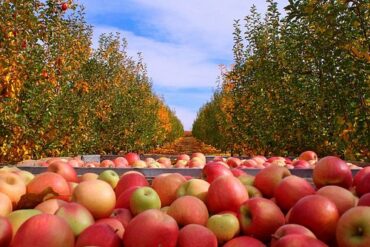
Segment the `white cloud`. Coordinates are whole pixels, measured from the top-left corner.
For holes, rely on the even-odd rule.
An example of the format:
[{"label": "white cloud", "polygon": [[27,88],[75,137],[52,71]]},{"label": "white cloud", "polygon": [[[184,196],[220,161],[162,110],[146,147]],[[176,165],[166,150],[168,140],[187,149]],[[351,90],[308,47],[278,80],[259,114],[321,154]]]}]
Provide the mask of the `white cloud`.
[{"label": "white cloud", "polygon": [[190,130],[192,129],[192,125],[196,117],[197,113],[185,107],[181,106],[173,106],[175,107],[176,115],[181,120],[184,127],[184,130]]}]

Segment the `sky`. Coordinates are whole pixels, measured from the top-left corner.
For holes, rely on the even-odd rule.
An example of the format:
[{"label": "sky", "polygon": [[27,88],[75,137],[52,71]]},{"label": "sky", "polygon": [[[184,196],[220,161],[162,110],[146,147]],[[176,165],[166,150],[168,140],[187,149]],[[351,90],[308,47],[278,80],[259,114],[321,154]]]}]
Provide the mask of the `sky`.
[{"label": "sky", "polygon": [[[230,66],[233,61],[232,47],[233,43],[233,24],[235,19],[242,19],[249,14],[250,7],[254,4],[262,15],[266,10],[266,3],[262,0],[78,0],[77,2],[85,6],[87,22],[93,26],[94,33],[93,38],[93,45],[97,47],[97,40],[102,33],[119,32],[128,42],[128,53],[136,59],[138,52],[141,52],[148,69],[148,75],[152,79],[154,92],[163,98],[165,102],[176,114],[183,124],[185,130],[190,130],[200,107],[210,100],[217,85],[217,79],[220,74],[220,64]],[[289,0],[277,0],[281,12]]]}]

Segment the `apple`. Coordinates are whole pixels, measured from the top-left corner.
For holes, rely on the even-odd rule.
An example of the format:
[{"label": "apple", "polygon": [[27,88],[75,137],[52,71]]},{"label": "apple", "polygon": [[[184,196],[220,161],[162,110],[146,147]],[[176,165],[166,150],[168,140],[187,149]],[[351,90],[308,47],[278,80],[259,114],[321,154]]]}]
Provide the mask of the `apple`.
[{"label": "apple", "polygon": [[228,175],[233,176],[233,174],[230,169],[220,164],[212,162],[213,163],[210,163],[206,164],[202,170],[202,178],[208,182],[211,183],[217,178],[221,176]]},{"label": "apple", "polygon": [[130,209],[130,200],[132,195],[135,191],[137,189],[142,187],[140,186],[133,186],[135,187],[130,187],[130,188],[126,190],[122,193],[120,195],[116,201],[115,208],[125,208]]},{"label": "apple", "polygon": [[115,167],[115,163],[111,160],[106,159],[106,160],[101,161],[99,165],[99,167],[106,168],[110,168]]},{"label": "apple", "polygon": [[317,239],[303,234],[290,234],[285,236],[284,236],[275,242],[273,243],[275,244],[270,246],[272,247],[328,247],[328,245]]},{"label": "apple", "polygon": [[42,202],[35,207],[35,209],[37,209],[44,213],[55,214],[55,213],[59,208],[61,206],[65,204],[67,204],[67,202],[59,199],[49,199]]},{"label": "apple", "polygon": [[187,166],[190,168],[203,168],[205,165],[206,164],[204,159],[203,159],[199,157],[193,157],[195,158],[191,158],[187,163]]},{"label": "apple", "polygon": [[122,224],[124,228],[126,228],[128,224],[131,220],[133,218],[132,214],[130,210],[126,208],[115,208],[112,213],[110,217],[119,220]]},{"label": "apple", "polygon": [[94,219],[91,213],[83,206],[77,203],[72,202],[70,203],[66,203],[60,206],[58,210],[56,211],[55,215],[56,215],[62,218],[67,222],[71,229],[74,235],[75,236],[79,236],[81,232],[94,223]]},{"label": "apple", "polygon": [[158,162],[163,165],[164,165],[165,168],[170,168],[172,167],[172,163],[170,159],[166,157],[159,157],[161,158],[157,159],[157,163]]},{"label": "apple", "polygon": [[39,210],[35,209],[19,209],[21,210],[16,210],[10,213],[7,217],[12,227],[13,236],[14,236],[22,224],[27,220],[33,216],[43,213]]},{"label": "apple", "polygon": [[115,193],[117,198],[119,198],[120,194],[131,187],[140,186],[149,186],[149,184],[145,177],[142,173],[134,171],[130,171],[132,172],[127,172],[122,175],[115,188]]},{"label": "apple", "polygon": [[23,180],[26,185],[31,181],[34,179],[35,175],[34,176],[31,172],[23,170],[18,170],[20,171],[14,171],[12,172],[20,176]]},{"label": "apple", "polygon": [[258,164],[257,161],[256,161],[252,159],[247,159],[242,161],[241,160],[240,168],[253,169],[261,168],[261,165],[263,168],[263,165],[262,164]]},{"label": "apple", "polygon": [[241,163],[241,160],[239,158],[235,157],[230,157],[226,160],[226,164],[227,163],[229,167],[236,168],[234,167],[239,167]]},{"label": "apple", "polygon": [[0,216],[0,246],[4,246],[5,247],[9,246],[10,243],[12,239],[12,227],[7,217]]},{"label": "apple", "polygon": [[110,226],[121,240],[123,237],[124,231],[124,227],[120,220],[116,218],[104,218],[102,219],[101,219],[94,223],[96,224],[94,225],[99,224],[104,224]]},{"label": "apple", "polygon": [[253,156],[252,159],[258,163],[256,164],[263,165],[267,160],[267,158],[266,157],[261,155],[256,155],[258,156]]},{"label": "apple", "polygon": [[206,227],[202,225],[194,224],[189,224],[185,226],[180,230],[178,240],[177,247],[216,247],[218,246],[217,239],[214,233]]},{"label": "apple", "polygon": [[223,245],[223,247],[241,247],[245,246],[252,247],[266,247],[266,245],[259,240],[252,237],[246,236],[239,236],[241,237],[236,237],[230,240]]},{"label": "apple", "polygon": [[221,176],[214,180],[210,185],[208,192],[206,202],[207,200],[207,205],[210,213],[218,213],[224,211],[229,211],[238,212],[240,205],[248,199],[248,193],[246,189],[239,179],[229,175],[224,175],[226,176]]},{"label": "apple", "polygon": [[292,208],[290,214],[288,223],[299,224],[304,226],[311,230],[315,235],[319,239],[325,242],[330,243],[335,237],[336,226],[339,218],[339,213],[335,203],[323,196],[319,195],[309,195],[305,197],[300,199]]},{"label": "apple", "polygon": [[65,2],[61,4],[61,9],[62,11],[66,11],[67,10],[69,6],[68,7],[68,3]]},{"label": "apple", "polygon": [[318,161],[318,157],[316,153],[313,151],[308,150],[303,152],[298,156],[298,160],[303,160],[307,161],[314,160],[316,162]]},{"label": "apple", "polygon": [[114,166],[116,168],[124,168],[129,167],[128,161],[123,157],[118,157],[113,160]]},{"label": "apple", "polygon": [[175,168],[185,168],[187,166],[188,162],[189,161],[183,160],[177,160],[175,164],[174,165]]},{"label": "apple", "polygon": [[131,153],[127,153],[124,157],[128,162],[129,165],[131,166],[135,161],[140,160],[140,156],[136,153],[130,152]]},{"label": "apple", "polygon": [[145,187],[141,187],[134,190],[130,198],[130,209],[133,215],[136,215],[140,213],[149,209],[160,209],[161,207],[161,201],[157,193],[153,188],[146,186]]},{"label": "apple", "polygon": [[53,198],[65,200],[69,199],[71,195],[69,186],[67,182],[64,177],[56,173],[52,172],[43,172],[37,175],[36,175],[34,179],[27,185],[27,193],[38,194],[42,193],[44,191],[48,188],[50,187],[54,192],[58,194],[57,196],[47,197],[48,199]]},{"label": "apple", "polygon": [[239,168],[234,168],[230,169],[230,170],[235,177],[240,177],[238,176],[246,175],[247,173]]},{"label": "apple", "polygon": [[85,181],[78,184],[73,193],[72,200],[82,205],[88,209],[94,217],[96,219],[98,219],[110,216],[115,206],[116,202],[116,197],[114,191],[111,186],[107,183],[103,181],[99,180],[88,180],[90,181]]},{"label": "apple", "polygon": [[181,154],[177,156],[177,161],[182,160],[189,161],[190,160],[190,156],[186,154]]},{"label": "apple", "polygon": [[277,205],[281,208],[283,212],[287,212],[298,200],[308,195],[311,195],[315,193],[315,189],[313,187],[306,179],[296,176],[291,175],[286,177],[279,183],[275,189],[274,195]]},{"label": "apple", "polygon": [[370,193],[365,193],[367,194],[363,194],[358,201],[357,206],[370,206]]},{"label": "apple", "polygon": [[238,219],[233,213],[219,213],[221,214],[216,214],[211,216],[208,220],[207,223],[207,228],[211,230],[215,235],[219,243],[221,244],[232,239],[239,234],[240,230],[240,227]]},{"label": "apple", "polygon": [[318,161],[313,171],[313,176],[312,174],[313,181],[317,188],[320,188],[326,185],[337,185],[344,188],[349,189],[352,184],[352,173],[346,162],[334,156],[326,156]]},{"label": "apple", "polygon": [[118,182],[120,179],[119,175],[113,170],[104,170],[99,174],[98,179],[102,180],[110,184],[113,189],[117,186]]},{"label": "apple", "polygon": [[325,197],[332,201],[336,206],[340,215],[342,215],[344,212],[353,207],[356,206],[357,202],[357,198],[348,190],[338,186],[334,185],[329,185],[327,186],[322,187],[315,193],[317,194]]},{"label": "apple", "polygon": [[151,163],[150,164],[146,163],[148,168],[165,168],[164,165],[156,161],[155,161]]},{"label": "apple", "polygon": [[226,162],[226,158],[225,158],[222,156],[214,156],[213,161],[217,161]]},{"label": "apple", "polygon": [[355,188],[358,184],[366,174],[370,173],[370,166],[366,166],[368,167],[365,167],[358,171],[354,177],[353,178],[353,186],[355,186]]},{"label": "apple", "polygon": [[184,176],[179,173],[162,173],[154,178],[152,182],[152,187],[158,194],[161,200],[162,206],[167,206],[171,204],[177,197],[176,191],[183,183],[187,181]]},{"label": "apple", "polygon": [[132,167],[137,168],[147,168],[148,166],[146,162],[142,160],[138,160],[134,161],[131,165]]},{"label": "apple", "polygon": [[92,180],[94,180],[98,179],[98,177],[99,175],[95,173],[89,172],[87,173],[85,173],[80,176],[79,179],[80,182]]},{"label": "apple", "polygon": [[117,235],[112,227],[107,224],[93,224],[87,228],[79,235],[77,239],[74,247],[98,246],[101,247],[120,247],[122,246],[122,242],[118,235]]},{"label": "apple", "polygon": [[207,207],[206,207],[205,203],[196,197],[192,196],[183,196],[178,198],[173,202],[171,204],[167,212],[167,214],[174,218],[179,226],[184,226],[189,224],[193,224],[206,225],[209,216]]},{"label": "apple", "polygon": [[343,214],[339,220],[337,225],[336,236],[337,242],[339,247],[363,247],[370,246],[370,207],[366,206],[358,206],[353,208],[352,208],[347,211]]},{"label": "apple", "polygon": [[6,194],[9,198],[14,206],[17,204],[23,194],[24,195],[26,192],[26,185],[23,180],[20,176],[11,172],[1,172],[0,175],[0,192]]},{"label": "apple", "polygon": [[179,197],[187,195],[194,196],[198,198],[204,202],[206,202],[206,198],[210,184],[206,181],[201,179],[193,178],[185,182],[180,185],[176,192],[178,198]]},{"label": "apple", "polygon": [[275,203],[270,200],[263,198],[256,197],[246,201],[240,206],[239,213],[239,220],[243,233],[258,239],[262,241],[266,241],[270,239],[271,235],[280,227],[285,224],[285,217],[280,209]]},{"label": "apple", "polygon": [[147,166],[148,165],[154,162],[156,162],[156,160],[155,159],[151,157],[147,157],[147,159],[146,157],[144,161],[146,162]]},{"label": "apple", "polygon": [[67,182],[78,182],[78,178],[76,170],[71,166],[65,162],[61,161],[57,161],[50,163],[50,164],[47,169],[47,171],[56,173],[64,177]]},{"label": "apple", "polygon": [[366,173],[358,183],[356,187],[356,192],[359,197],[367,193],[370,193],[370,174],[368,173]]},{"label": "apple", "polygon": [[283,179],[284,178],[291,175],[290,171],[285,167],[283,167],[275,165],[270,165],[264,169],[259,172],[255,177],[254,184],[253,184],[256,188],[260,190],[265,197],[270,198],[274,196],[274,194],[275,190],[278,185]]},{"label": "apple", "polygon": [[285,224],[278,228],[272,236],[271,242],[271,246],[274,246],[277,241],[283,237],[287,235],[294,234],[298,234],[305,235],[312,238],[316,238],[316,237],[312,231],[305,227],[301,225],[295,224]]},{"label": "apple", "polygon": [[12,212],[13,209],[12,202],[7,194],[0,192],[0,217],[4,217],[8,215]]},{"label": "apple", "polygon": [[203,163],[206,163],[206,158],[204,154],[199,152],[195,152],[197,153],[192,153],[191,158],[195,158],[196,157],[201,159],[205,162]]},{"label": "apple", "polygon": [[64,220],[59,217],[55,215],[47,214],[40,214],[32,217],[22,224],[15,236],[12,242],[12,247],[41,247],[45,246],[54,247],[74,247],[75,239],[72,231],[69,226]]},{"label": "apple", "polygon": [[250,198],[259,197],[263,197],[262,193],[255,187],[251,185],[245,185],[245,187],[248,193],[248,197]]},{"label": "apple", "polygon": [[309,162],[305,160],[296,160],[291,164],[295,167],[293,168],[305,169],[309,169],[311,166]]},{"label": "apple", "polygon": [[[123,237],[123,242],[125,247],[151,246],[172,247],[176,247],[178,237],[179,233],[179,229],[176,221],[172,217],[157,209],[149,209],[134,217],[130,222],[125,230],[125,233]],[[146,236],[144,237],[137,237],[139,236]]]},{"label": "apple", "polygon": [[247,186],[245,185],[251,185],[253,186],[254,184],[255,176],[248,174],[244,174],[246,175],[242,175],[237,178],[243,183],[243,185]]}]

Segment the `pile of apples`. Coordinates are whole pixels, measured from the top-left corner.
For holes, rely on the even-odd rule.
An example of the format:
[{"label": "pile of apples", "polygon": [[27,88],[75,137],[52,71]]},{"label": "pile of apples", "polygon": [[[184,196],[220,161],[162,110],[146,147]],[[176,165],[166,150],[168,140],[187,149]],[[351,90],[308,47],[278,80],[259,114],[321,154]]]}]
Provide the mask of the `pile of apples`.
[{"label": "pile of apples", "polygon": [[119,174],[112,169],[106,169],[99,174],[88,173],[78,176],[73,166],[67,161],[59,160],[49,161],[46,172],[35,175],[16,167],[5,167],[0,170],[0,247],[24,247],[78,247],[89,246],[112,247],[215,247],[265,246],[278,247],[328,246],[351,247],[370,246],[370,167],[361,168],[353,177],[349,164],[337,157],[327,156],[310,163],[311,157],[305,159],[301,157],[296,160],[306,160],[313,167],[312,184],[303,178],[292,175],[286,161],[265,160],[262,156],[251,159],[265,167],[254,176],[239,168],[242,164],[234,165],[230,159],[224,161],[221,157],[204,164],[201,177],[184,176],[177,172],[160,174],[150,181],[138,171],[129,171]]}]

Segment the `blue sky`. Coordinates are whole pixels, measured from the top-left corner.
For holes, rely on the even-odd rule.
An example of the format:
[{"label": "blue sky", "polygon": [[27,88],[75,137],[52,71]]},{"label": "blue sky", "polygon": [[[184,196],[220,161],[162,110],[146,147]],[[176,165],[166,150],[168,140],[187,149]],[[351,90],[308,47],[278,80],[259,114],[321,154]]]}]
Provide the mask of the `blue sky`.
[{"label": "blue sky", "polygon": [[[118,32],[128,40],[128,53],[134,57],[138,52],[142,52],[144,61],[147,65],[149,75],[152,79],[154,91],[159,95],[163,97],[167,105],[174,110],[184,125],[185,130],[190,130],[199,108],[210,99],[215,88],[218,75],[220,74],[219,65],[224,64],[228,67],[232,62],[232,51],[233,41],[232,36],[234,19],[242,19],[249,13],[249,9],[253,4],[257,6],[259,12],[264,13],[266,9],[266,3],[261,0],[80,0],[76,1],[84,5],[88,23],[94,26],[94,44],[96,45],[99,35],[103,33]],[[278,0],[280,10],[287,4],[288,0]]]}]

